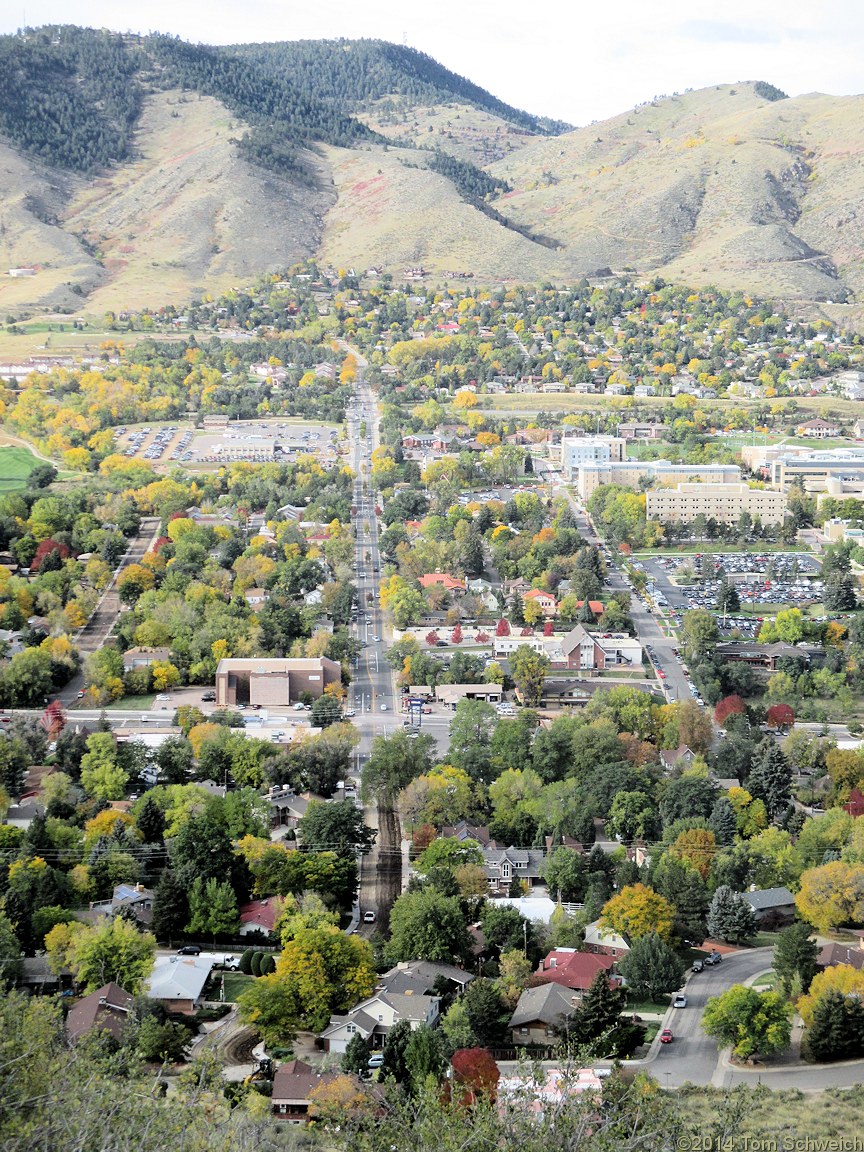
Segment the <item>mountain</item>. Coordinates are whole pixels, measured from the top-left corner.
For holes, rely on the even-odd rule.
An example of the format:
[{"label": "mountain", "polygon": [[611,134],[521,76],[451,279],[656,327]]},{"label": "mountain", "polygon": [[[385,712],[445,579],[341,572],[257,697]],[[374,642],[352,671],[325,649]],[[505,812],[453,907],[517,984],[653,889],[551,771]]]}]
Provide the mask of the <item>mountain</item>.
[{"label": "mountain", "polygon": [[560,280],[613,273],[658,274],[696,286],[708,283],[828,307],[855,323],[864,283],[864,213],[857,212],[864,195],[864,98],[811,95],[790,99],[764,82],[717,86],[653,101],[602,123],[576,129],[513,108],[419,52],[379,41],[325,41],[209,47],[162,36],[131,36],[54,26],[0,40],[0,268],[33,267],[35,275],[0,279],[0,304],[6,316],[46,309],[94,312],[185,300],[312,255],[338,266],[391,270],[422,264],[433,276],[472,273],[477,279]]}]

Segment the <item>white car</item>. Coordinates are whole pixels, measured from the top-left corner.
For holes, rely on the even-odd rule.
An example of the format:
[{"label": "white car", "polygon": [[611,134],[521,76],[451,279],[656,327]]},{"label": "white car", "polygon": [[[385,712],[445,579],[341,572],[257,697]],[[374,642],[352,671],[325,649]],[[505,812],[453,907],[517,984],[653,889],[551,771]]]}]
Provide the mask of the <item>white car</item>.
[{"label": "white car", "polygon": [[383,712],[385,712],[388,710],[388,706],[385,704],[381,704],[379,709]]},{"label": "white car", "polygon": [[686,1008],[687,1004],[687,999],[686,995],[682,993],[677,993],[673,999],[673,1008],[680,1009]]}]

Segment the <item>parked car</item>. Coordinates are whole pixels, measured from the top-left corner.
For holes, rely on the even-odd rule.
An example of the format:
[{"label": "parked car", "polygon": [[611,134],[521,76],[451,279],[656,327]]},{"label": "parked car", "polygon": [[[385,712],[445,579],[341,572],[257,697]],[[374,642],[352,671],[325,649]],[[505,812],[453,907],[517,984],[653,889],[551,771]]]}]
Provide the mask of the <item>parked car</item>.
[{"label": "parked car", "polygon": [[722,956],[718,951],[714,950],[710,954],[709,956],[705,958],[705,964],[711,966],[718,964],[722,961]]},{"label": "parked car", "polygon": [[661,1031],[660,1036],[660,1044],[670,1044],[673,1040],[673,1034],[671,1029],[666,1028]]},{"label": "parked car", "polygon": [[382,1067],[384,1062],[384,1057],[383,1053],[374,1053],[368,1058],[367,1067],[371,1069],[377,1069]]},{"label": "parked car", "polygon": [[692,972],[696,973],[703,972],[704,964],[702,960],[697,960],[693,962],[692,968]]},{"label": "parked car", "polygon": [[202,702],[216,702],[216,695],[215,691],[207,691],[202,694]]},{"label": "parked car", "polygon": [[364,912],[363,919],[364,923],[374,923],[376,919],[376,914],[373,910],[368,910]]},{"label": "parked car", "polygon": [[177,955],[188,956],[199,956],[202,950],[200,946],[190,944],[183,946],[177,950]]},{"label": "parked car", "polygon": [[680,1009],[686,1008],[687,1004],[687,996],[683,993],[676,993],[673,999],[673,1008]]}]

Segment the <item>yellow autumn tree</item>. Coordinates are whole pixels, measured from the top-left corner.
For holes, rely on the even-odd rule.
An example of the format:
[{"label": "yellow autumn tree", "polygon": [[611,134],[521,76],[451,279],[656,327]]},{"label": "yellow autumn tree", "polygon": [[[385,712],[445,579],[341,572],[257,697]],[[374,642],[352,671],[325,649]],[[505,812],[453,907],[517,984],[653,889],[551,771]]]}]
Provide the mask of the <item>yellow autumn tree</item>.
[{"label": "yellow autumn tree", "polygon": [[638,883],[624,888],[604,905],[599,922],[601,927],[609,928],[633,941],[654,931],[667,942],[671,938],[674,919],[674,908],[665,898],[646,885]]},{"label": "yellow autumn tree", "polygon": [[795,1007],[808,1027],[812,1024],[814,1011],[820,1000],[832,991],[837,991],[846,996],[864,997],[864,971],[857,970],[850,965],[839,964],[830,967],[818,973],[813,979],[807,994],[799,998]]}]

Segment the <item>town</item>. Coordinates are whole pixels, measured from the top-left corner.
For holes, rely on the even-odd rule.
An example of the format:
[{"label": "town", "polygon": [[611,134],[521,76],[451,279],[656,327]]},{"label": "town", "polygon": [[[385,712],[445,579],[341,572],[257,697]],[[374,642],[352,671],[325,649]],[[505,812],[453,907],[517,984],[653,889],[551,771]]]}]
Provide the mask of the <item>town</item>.
[{"label": "town", "polygon": [[[646,1148],[715,1122],[727,1091],[772,1090],[762,1113],[802,1137],[813,1133],[805,1094],[859,1086],[864,1080],[864,822],[864,406],[864,346],[826,321],[803,321],[743,295],[650,282],[492,288],[458,280],[434,286],[420,267],[394,277],[306,263],[204,302],[109,317],[112,332],[85,355],[38,354],[1,364],[4,445],[27,474],[0,489],[0,974],[4,1048],[36,1069],[0,1071],[10,1132],[23,1139],[40,1091],[110,1093],[117,1077],[134,1086],[155,1132],[183,1114],[191,1139],[211,1121],[233,1146],[396,1148],[418,1124],[539,1148],[538,1121],[617,1132],[639,1091]],[[62,1114],[38,1111],[49,1147],[62,1142]]]}]

